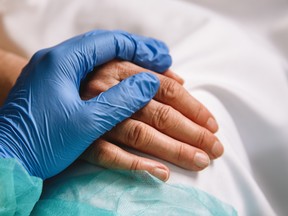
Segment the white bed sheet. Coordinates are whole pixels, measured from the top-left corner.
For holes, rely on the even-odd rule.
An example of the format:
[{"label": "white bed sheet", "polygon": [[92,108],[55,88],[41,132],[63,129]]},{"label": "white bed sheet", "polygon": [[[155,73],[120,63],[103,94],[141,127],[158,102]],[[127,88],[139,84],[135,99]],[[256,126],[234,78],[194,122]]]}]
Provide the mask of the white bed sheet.
[{"label": "white bed sheet", "polygon": [[[214,10],[213,12],[197,7],[192,1],[158,0],[135,1],[129,0],[110,0],[106,1],[96,0],[49,0],[1,0],[0,46],[29,57],[36,51],[41,48],[53,45],[67,38],[94,28],[115,29],[121,29],[136,33],[160,38],[169,44],[174,61],[173,69],[186,79],[185,87],[211,110],[218,120],[220,127],[218,134],[225,146],[225,153],[223,157],[215,161],[211,167],[200,173],[189,172],[172,165],[167,164],[172,169],[170,183],[179,183],[200,188],[214,195],[235,207],[241,215],[287,215],[288,187],[287,183],[288,177],[288,117],[287,112],[288,106],[287,63],[285,51],[281,44],[287,45],[285,40],[270,40],[273,35],[269,29],[280,26],[277,31],[277,38],[286,34],[287,30],[286,26],[278,23],[286,23],[274,18],[267,18],[273,27],[266,27],[260,18],[265,15],[263,11],[258,15],[250,12],[250,16],[245,17],[244,8],[249,8],[249,2],[255,6],[260,5],[260,0],[246,1],[233,5],[231,1],[202,1],[202,4]],[[227,17],[232,18],[246,28],[245,32],[229,21]],[[92,166],[82,165],[78,170],[78,174],[82,173],[85,166],[86,173],[93,170]],[[222,12],[227,18],[220,17],[215,12]],[[274,3],[286,5],[284,1],[278,0]],[[265,0],[268,5],[273,3],[269,0]],[[285,11],[284,7],[274,6],[280,9]]]},{"label": "white bed sheet", "polygon": [[243,0],[239,1],[235,0],[200,0],[202,1],[194,0],[186,0],[187,2],[191,2],[205,7],[210,9],[237,22],[242,25],[242,27],[252,33],[255,33],[263,37],[270,43],[283,55],[286,60],[288,59],[288,0]]}]

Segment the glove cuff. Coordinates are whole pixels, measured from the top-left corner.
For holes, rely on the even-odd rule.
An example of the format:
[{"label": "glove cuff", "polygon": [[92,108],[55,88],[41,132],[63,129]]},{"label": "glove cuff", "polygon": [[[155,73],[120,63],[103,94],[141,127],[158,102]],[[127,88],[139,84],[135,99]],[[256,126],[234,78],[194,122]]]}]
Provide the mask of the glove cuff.
[{"label": "glove cuff", "polygon": [[0,211],[0,215],[29,215],[41,194],[42,186],[43,181],[39,178],[28,175],[25,169],[21,166],[17,160],[5,158],[7,159],[0,158],[0,192],[1,196]]},{"label": "glove cuff", "polygon": [[9,128],[5,127],[5,125],[0,119],[0,158],[13,158],[17,160],[21,165],[22,163],[23,168],[31,175],[31,171],[29,169],[25,164],[25,162],[21,159],[23,158],[21,153],[22,151],[20,147],[22,145],[16,145],[13,143],[17,142],[13,137],[13,133],[9,131]]}]

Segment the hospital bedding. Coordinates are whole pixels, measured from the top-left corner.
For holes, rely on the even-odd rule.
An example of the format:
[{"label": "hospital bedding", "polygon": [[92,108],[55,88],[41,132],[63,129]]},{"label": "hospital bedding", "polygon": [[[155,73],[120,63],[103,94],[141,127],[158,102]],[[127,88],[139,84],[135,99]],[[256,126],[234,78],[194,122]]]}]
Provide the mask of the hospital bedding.
[{"label": "hospital bedding", "polygon": [[[256,13],[245,18],[240,9],[247,7],[248,1],[242,1],[236,13],[228,6],[228,1],[220,0],[218,5],[213,1],[206,0],[200,3],[214,11],[195,6],[199,1],[153,0],[142,1],[116,0],[101,1],[97,0],[72,1],[40,0],[11,0],[6,2],[2,0],[1,17],[0,46],[29,57],[37,50],[57,43],[67,38],[94,28],[121,29],[136,33],[155,37],[164,40],[170,47],[174,62],[172,69],[186,79],[185,87],[209,108],[218,120],[220,127],[218,136],[225,146],[225,153],[223,157],[213,162],[211,167],[199,173],[186,171],[167,163],[171,170],[171,176],[168,183],[201,189],[215,196],[224,202],[234,206],[240,215],[288,215],[288,183],[288,114],[287,56],[285,48],[288,42],[282,38],[287,33],[284,3],[279,0],[274,2],[282,6],[272,7],[274,13],[266,18],[263,11],[258,18]],[[100,169],[84,163],[79,163],[71,167],[64,173],[56,178],[55,182],[91,173]],[[258,0],[252,0],[250,6],[260,4]],[[237,24],[230,22],[227,17],[233,19]],[[221,17],[216,13],[221,13],[226,17]],[[266,4],[273,3],[267,0]],[[268,10],[265,6],[262,10]]]},{"label": "hospital bedding", "polygon": [[35,216],[39,215],[44,216],[69,215],[82,216],[92,215],[99,216],[107,216],[155,215],[165,212],[165,215],[182,215],[231,216],[238,215],[234,208],[222,202],[216,198],[204,192],[191,187],[186,187],[179,185],[174,185],[166,184],[144,171],[117,171],[105,170],[97,172],[91,172],[85,175],[80,175],[76,177],[62,178],[56,177],[46,181],[42,193],[40,201],[39,199],[43,183],[41,179],[30,175],[16,159],[6,159],[0,158],[0,190],[1,194],[6,196],[0,196],[0,216],[11,216],[15,215],[24,216],[28,215]]}]

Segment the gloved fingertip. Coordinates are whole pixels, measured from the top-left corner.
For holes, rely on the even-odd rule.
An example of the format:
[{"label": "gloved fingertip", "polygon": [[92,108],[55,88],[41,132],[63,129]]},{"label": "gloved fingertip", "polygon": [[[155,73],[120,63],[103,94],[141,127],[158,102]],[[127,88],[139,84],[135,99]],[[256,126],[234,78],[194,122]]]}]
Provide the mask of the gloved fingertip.
[{"label": "gloved fingertip", "polygon": [[145,68],[161,73],[168,69],[172,64],[172,59],[169,53],[169,49],[168,48],[164,43],[159,41],[155,39],[150,38],[142,41],[138,40],[136,43],[136,52],[133,61],[137,64]]},{"label": "gloved fingertip", "polygon": [[[115,125],[129,117],[137,111],[146,105],[154,96],[157,92],[159,88],[160,84],[158,77],[150,73],[143,72],[129,77],[106,91],[102,93],[96,97],[89,100],[84,103],[86,107],[85,110],[84,115],[89,117],[87,118],[87,122],[92,120],[92,125],[98,125],[98,127],[90,130],[93,135],[93,140],[97,139],[101,135],[107,131],[111,130]],[[97,124],[93,123],[96,122]]]},{"label": "gloved fingertip", "polygon": [[172,58],[169,54],[164,56],[163,56],[161,61],[163,61],[159,64],[155,64],[153,69],[153,67],[152,66],[152,70],[157,72],[162,73],[169,69],[172,64]]},{"label": "gloved fingertip", "polygon": [[172,59],[169,53],[169,49],[167,45],[163,41],[148,37],[132,34],[122,31],[112,31],[116,36],[118,47],[117,57],[126,60],[130,60],[136,64],[140,66],[156,72],[160,72],[161,73],[165,71],[170,67],[172,63]]},{"label": "gloved fingertip", "polygon": [[148,99],[152,99],[152,97],[154,97],[158,90],[160,86],[160,82],[157,76],[151,73],[147,72],[142,72],[133,76],[129,79],[127,79],[132,81],[133,85],[136,84],[141,91],[142,95]]},{"label": "gloved fingertip", "polygon": [[160,82],[157,76],[152,74],[148,72],[142,72],[135,75],[131,76],[127,78],[122,81],[117,85],[100,94],[100,95],[95,98],[90,100],[95,100],[98,102],[103,103],[110,104],[116,107],[124,107],[128,108],[130,114],[129,115],[146,105],[156,94],[160,86]]}]

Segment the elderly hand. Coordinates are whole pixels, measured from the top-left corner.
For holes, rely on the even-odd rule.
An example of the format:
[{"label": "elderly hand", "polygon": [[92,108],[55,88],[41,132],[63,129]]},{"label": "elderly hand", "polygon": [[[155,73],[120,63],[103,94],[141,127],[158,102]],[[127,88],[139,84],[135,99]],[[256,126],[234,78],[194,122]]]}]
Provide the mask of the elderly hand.
[{"label": "elderly hand", "polygon": [[[168,179],[169,175],[169,170],[166,166],[159,162],[132,154],[119,147],[118,144],[133,148],[173,163],[188,170],[200,171],[209,165],[210,159],[214,159],[222,155],[223,151],[223,147],[217,138],[213,133],[217,131],[218,127],[214,118],[210,112],[200,103],[187,92],[178,82],[182,81],[176,77],[169,70],[162,75],[150,72],[158,76],[160,83],[160,87],[154,99],[146,106],[132,116],[132,118],[126,120],[118,125],[95,142],[85,153],[82,157],[92,163],[100,165],[107,168],[141,170],[146,170],[153,175],[164,181]],[[128,62],[113,61],[95,70],[88,78],[85,85],[82,86],[82,98],[87,100],[110,88],[129,76],[145,71],[145,69]],[[176,78],[177,82],[169,77]]]},{"label": "elderly hand", "polygon": [[81,100],[79,93],[80,83],[95,67],[117,58],[132,61],[137,64],[160,72],[165,70],[170,66],[171,62],[167,47],[161,42],[153,39],[134,35],[125,32],[100,30],[89,32],[66,41],[54,47],[42,50],[36,53],[24,69],[0,111],[0,157],[9,158],[16,158],[30,174],[45,179],[58,173],[74,161],[94,140],[131,115],[150,101],[159,87],[159,81],[156,76],[148,73],[141,73],[123,80],[122,82],[97,96],[85,101]]}]

